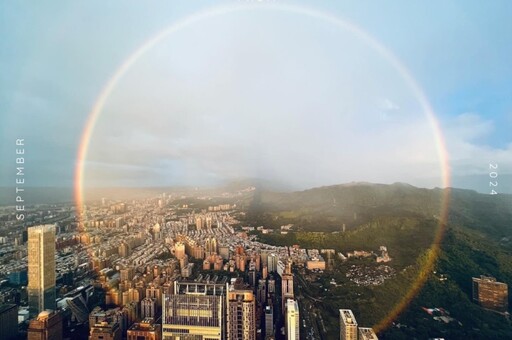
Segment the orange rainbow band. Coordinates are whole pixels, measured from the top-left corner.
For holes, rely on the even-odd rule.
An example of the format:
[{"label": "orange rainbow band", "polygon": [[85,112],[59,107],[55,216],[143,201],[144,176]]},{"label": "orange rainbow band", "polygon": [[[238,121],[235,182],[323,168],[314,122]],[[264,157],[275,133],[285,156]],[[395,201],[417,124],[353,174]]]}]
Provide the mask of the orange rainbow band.
[{"label": "orange rainbow band", "polygon": [[[132,53],[115,72],[105,85],[95,102],[89,115],[80,141],[74,180],[74,195],[78,216],[83,216],[84,194],[84,166],[87,155],[90,140],[97,121],[107,100],[121,79],[134,64],[148,51],[167,37],[180,30],[208,18],[236,12],[255,10],[273,10],[304,15],[324,21],[346,30],[361,38],[385,58],[398,71],[419,101],[426,115],[434,134],[436,148],[440,161],[440,170],[442,181],[442,186],[447,189],[450,185],[450,171],[445,142],[438,122],[431,106],[422,90],[405,66],[384,46],[367,33],[354,24],[346,20],[342,20],[330,14],[302,7],[279,4],[236,4],[226,7],[218,7],[197,13],[167,27],[149,39]],[[433,268],[439,252],[447,217],[449,200],[449,190],[445,189],[442,194],[440,215],[434,241],[427,255],[425,264],[420,273],[400,302],[396,305],[386,318],[374,326],[375,331],[380,331],[388,327],[391,323],[407,306],[417,294],[425,282]]]}]

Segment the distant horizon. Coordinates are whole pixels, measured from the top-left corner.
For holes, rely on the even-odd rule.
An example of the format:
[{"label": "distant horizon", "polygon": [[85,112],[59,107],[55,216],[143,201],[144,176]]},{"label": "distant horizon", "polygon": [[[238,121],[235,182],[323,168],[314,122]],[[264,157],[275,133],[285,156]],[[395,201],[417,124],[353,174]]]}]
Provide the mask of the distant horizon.
[{"label": "distant horizon", "polygon": [[[229,186],[240,185],[240,187],[235,189],[231,187],[231,191],[243,189],[250,185],[254,185],[258,189],[263,188],[264,191],[279,192],[285,193],[298,192],[322,188],[340,186],[350,186],[379,185],[387,186],[400,185],[406,185],[417,189],[436,190],[436,189],[443,190],[448,189],[474,191],[478,194],[489,195],[489,192],[482,192],[472,188],[457,187],[453,186],[443,188],[439,187],[428,188],[414,185],[406,182],[380,183],[364,181],[355,181],[343,183],[328,184],[310,187],[291,189],[282,189],[272,188],[264,185],[258,187],[257,183],[253,183],[256,179],[241,180],[243,179],[213,186],[131,186],[118,186],[85,188],[86,201],[96,201],[103,197],[108,198],[108,190],[117,191],[151,191],[148,195],[160,194],[168,190],[173,191],[185,191],[190,192],[196,189],[202,191],[211,191],[229,189]],[[42,204],[49,199],[52,201],[48,204],[75,202],[74,195],[75,194],[74,187],[56,186],[33,186],[31,187],[25,187],[25,197],[28,205]],[[0,186],[3,193],[0,197],[0,206],[12,206],[16,205],[15,198],[15,187]],[[499,192],[498,195],[512,195],[512,190],[508,192]],[[53,197],[55,189],[61,197]],[[32,193],[36,198],[31,198],[31,190],[37,191]],[[88,195],[95,196],[91,198],[87,198]]]},{"label": "distant horizon", "polygon": [[[291,188],[284,191],[302,191],[317,188],[336,186],[363,185],[398,185],[402,184],[422,189],[456,189],[476,191],[485,195],[488,192],[479,192],[478,190],[468,187],[453,186],[453,185],[444,187],[440,186],[436,186],[430,187],[418,185],[400,181],[389,183],[358,180],[359,181],[355,181],[314,185],[313,186],[297,187]],[[83,191],[92,190],[117,189],[155,189],[164,188],[173,189],[192,189],[196,188],[203,189],[219,189],[227,187],[237,183],[235,181],[226,183],[197,185],[190,184],[178,185],[165,185],[161,186],[155,185],[143,185],[137,186],[133,185],[103,186],[86,187]],[[46,186],[40,185],[36,185],[32,186],[24,186],[24,189],[36,188],[37,189],[46,189],[44,188],[54,189],[73,190],[75,186],[68,186],[50,185]],[[16,189],[15,185],[10,186],[0,186],[0,188],[9,189]],[[251,185],[258,187],[257,183],[247,183],[247,185]],[[260,186],[265,186],[265,185],[258,185]]]},{"label": "distant horizon", "polygon": [[[192,189],[196,188],[205,189],[217,189],[235,185],[250,185],[264,187],[271,187],[274,185],[278,187],[286,187],[286,185],[274,181],[258,180],[265,182],[263,185],[259,183],[253,183],[251,179],[237,180],[198,185],[194,184],[168,185],[116,185],[94,186],[85,186],[83,191],[92,190],[115,189],[155,189],[162,188],[185,189]],[[489,194],[488,190],[480,191],[474,188],[478,186],[458,186],[452,184],[448,186],[424,186],[402,181],[388,182],[377,182],[362,180],[356,180],[352,181],[328,183],[315,185],[301,186],[294,186],[288,185],[289,188],[284,191],[300,191],[324,187],[350,185],[391,185],[402,184],[423,189],[444,189],[448,188],[466,190],[472,190],[484,194]],[[72,190],[76,187],[73,185],[34,185],[32,186],[24,186],[23,189],[37,188],[39,189],[48,188]],[[15,189],[17,185],[0,185],[0,188],[8,188]],[[510,177],[512,180],[512,175],[504,175],[500,177]],[[512,192],[497,192],[504,193],[512,194]],[[271,186],[267,183],[273,183]]]}]

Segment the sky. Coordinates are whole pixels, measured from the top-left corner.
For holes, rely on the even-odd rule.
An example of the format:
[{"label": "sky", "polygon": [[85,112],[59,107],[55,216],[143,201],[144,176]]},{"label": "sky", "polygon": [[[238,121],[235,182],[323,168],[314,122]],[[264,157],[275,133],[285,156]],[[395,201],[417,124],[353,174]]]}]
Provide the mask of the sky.
[{"label": "sky", "polygon": [[[80,143],[89,116],[102,91],[126,60],[134,59],[111,89],[92,131],[84,164],[84,183],[87,187],[209,185],[245,178],[261,178],[298,188],[362,181],[381,183],[405,182],[427,188],[444,186],[442,168],[450,169],[451,186],[474,189],[484,193],[512,193],[512,22],[510,1],[433,1],[426,3],[395,1],[387,3],[322,1],[116,1],[60,2],[0,2],[0,186],[16,186],[16,139],[24,138],[26,185],[72,187]],[[133,59],[135,51],[167,28],[168,33]],[[424,102],[432,108],[433,123]],[[441,149],[446,151],[448,162],[443,161]]]}]

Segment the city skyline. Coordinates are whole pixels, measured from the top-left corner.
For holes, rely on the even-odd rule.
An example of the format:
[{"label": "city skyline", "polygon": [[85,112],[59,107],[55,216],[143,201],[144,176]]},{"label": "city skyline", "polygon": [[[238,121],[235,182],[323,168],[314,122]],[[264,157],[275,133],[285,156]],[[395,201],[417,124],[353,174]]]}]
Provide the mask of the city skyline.
[{"label": "city skyline", "polygon": [[[424,5],[400,3],[380,7],[378,11],[363,11],[364,4],[282,3],[278,1],[238,3],[205,1],[192,4],[160,3],[142,8],[134,4],[118,15],[120,4],[104,5],[93,3],[56,8],[25,8],[20,4],[2,4],[3,28],[7,33],[2,45],[1,67],[6,71],[0,85],[2,96],[2,166],[0,170],[1,186],[14,186],[16,171],[7,164],[15,164],[15,138],[26,138],[26,178],[30,185],[72,187],[84,130],[104,88],[127,59],[165,29],[175,30],[139,55],[112,88],[91,134],[84,169],[85,186],[137,186],[210,185],[239,178],[256,177],[299,188],[359,181],[384,183],[405,182],[422,187],[442,186],[442,167],[451,170],[452,186],[483,189],[489,187],[489,163],[498,164],[498,192],[511,192],[512,155],[508,128],[511,124],[511,67],[505,56],[510,55],[510,22],[504,18],[511,4],[496,2],[486,8],[488,15],[481,17],[481,5],[474,3],[433,4],[439,11],[426,11]],[[409,74],[431,106],[441,133],[435,131],[414,88],[405,80]],[[20,26],[30,16],[36,25],[46,25],[44,30]],[[83,20],[83,13],[96,13],[94,21]],[[439,147],[447,152],[448,164],[441,158]],[[71,30],[62,29],[73,21]],[[439,135],[446,143],[435,142]],[[53,128],[59,133],[45,133]]]},{"label": "city skyline", "polygon": [[[27,208],[24,222],[17,221],[12,208],[3,208],[0,241],[1,318],[14,333],[20,320],[19,337],[101,339],[119,339],[125,336],[143,336],[156,340],[192,335],[200,339],[250,339],[265,334],[266,340],[334,338],[394,338],[400,336],[436,337],[440,335],[474,338],[479,334],[507,337],[512,330],[507,321],[510,251],[509,233],[510,195],[494,196],[453,189],[453,216],[445,228],[439,225],[438,196],[443,191],[420,189],[401,184],[393,186],[373,185],[327,187],[302,193],[260,195],[254,187],[228,192],[194,192],[185,196],[180,192],[162,192],[146,198],[117,200],[106,198],[90,203],[82,216],[78,216],[73,203],[47,204]],[[494,207],[494,213],[489,215],[475,207]],[[17,316],[8,308],[18,305]],[[489,329],[481,326],[490,323],[497,325]],[[62,336],[49,336],[54,332],[62,332]],[[47,231],[46,239],[37,231]],[[35,307],[41,296],[46,300]]]}]

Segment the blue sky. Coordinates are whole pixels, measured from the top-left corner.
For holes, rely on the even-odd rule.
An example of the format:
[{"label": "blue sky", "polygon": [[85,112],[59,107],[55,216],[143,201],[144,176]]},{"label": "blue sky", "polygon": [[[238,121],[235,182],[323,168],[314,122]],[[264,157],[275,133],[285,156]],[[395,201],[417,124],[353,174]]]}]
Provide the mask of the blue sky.
[{"label": "blue sky", "polygon": [[196,13],[221,6],[256,6],[252,9],[204,19],[173,34],[145,54],[121,80],[109,99],[93,134],[86,170],[90,186],[206,184],[243,177],[262,177],[302,187],[362,180],[390,183],[398,180],[429,188],[439,184],[439,161],[432,146],[433,137],[415,97],[400,75],[376,50],[351,32],[305,15],[267,8],[275,4],[310,8],[353,23],[387,48],[403,63],[423,90],[436,113],[446,139],[454,185],[488,191],[488,162],[499,163],[499,190],[512,193],[512,62],[512,4],[508,1],[479,2],[475,1],[392,2],[278,1],[125,1],[69,3],[4,2],[0,4],[0,159],[0,186],[14,186],[15,138],[26,138],[26,178],[34,186],[72,186],[78,143],[88,114],[100,91],[119,65],[138,47],[161,30]]}]

